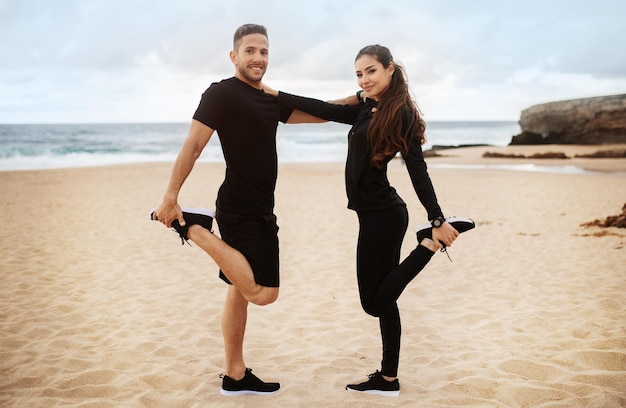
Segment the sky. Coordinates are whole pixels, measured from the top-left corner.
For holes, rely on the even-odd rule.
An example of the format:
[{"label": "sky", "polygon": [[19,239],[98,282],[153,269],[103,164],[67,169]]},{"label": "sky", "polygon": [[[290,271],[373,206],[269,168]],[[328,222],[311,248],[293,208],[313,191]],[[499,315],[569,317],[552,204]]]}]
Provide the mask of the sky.
[{"label": "sky", "polygon": [[353,61],[360,48],[373,43],[389,47],[396,61],[406,67],[410,88],[426,120],[519,120],[522,109],[549,101],[626,93],[626,0],[505,0],[355,0],[281,0],[0,0],[0,123],[74,123],[189,122],[204,90],[213,82],[233,76],[234,68],[228,57],[235,28],[246,23],[264,24],[269,31],[270,61],[264,81],[276,89],[327,100],[351,95],[358,90]]}]

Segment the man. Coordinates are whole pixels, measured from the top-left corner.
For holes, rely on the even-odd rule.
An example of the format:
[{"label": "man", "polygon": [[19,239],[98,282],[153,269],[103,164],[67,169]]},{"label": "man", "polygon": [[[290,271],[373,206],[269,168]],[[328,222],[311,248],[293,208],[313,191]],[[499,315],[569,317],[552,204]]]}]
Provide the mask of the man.
[{"label": "man", "polygon": [[[177,230],[183,239],[190,239],[211,256],[220,268],[220,277],[229,284],[222,320],[222,329],[225,347],[225,370],[221,391],[222,395],[273,394],[279,390],[280,384],[263,382],[246,367],[243,355],[243,346],[248,304],[267,305],[276,301],[279,290],[278,229],[273,211],[277,174],[276,131],[279,121],[287,122],[292,113],[291,109],[279,107],[275,99],[263,93],[261,82],[268,65],[269,45],[265,26],[246,24],[238,28],[234,36],[234,45],[230,58],[235,68],[235,76],[212,84],[204,93],[193,118],[189,133],[176,159],[162,204],[152,213],[152,218]],[[212,221],[211,214],[191,209],[183,211],[178,203],[178,194],[197,159],[215,131],[218,132],[226,164],[225,178],[218,192],[215,217],[222,237],[218,237],[211,232]],[[297,115],[290,119],[297,121]]]}]

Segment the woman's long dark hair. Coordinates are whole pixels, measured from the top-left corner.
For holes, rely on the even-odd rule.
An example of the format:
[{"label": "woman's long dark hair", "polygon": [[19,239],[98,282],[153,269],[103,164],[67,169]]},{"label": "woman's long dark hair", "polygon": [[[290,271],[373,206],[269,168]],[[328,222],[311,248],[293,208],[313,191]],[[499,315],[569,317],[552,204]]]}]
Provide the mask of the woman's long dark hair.
[{"label": "woman's long dark hair", "polygon": [[371,164],[378,168],[382,168],[387,157],[395,154],[399,151],[404,155],[408,154],[409,142],[403,136],[403,120],[402,109],[405,105],[411,112],[411,121],[405,129],[414,132],[412,136],[419,139],[420,144],[424,144],[426,140],[424,135],[426,125],[420,114],[419,109],[410,95],[406,73],[402,66],[394,62],[390,50],[386,47],[379,45],[370,45],[360,50],[356,57],[355,61],[364,55],[369,55],[375,58],[386,69],[393,63],[394,69],[389,87],[384,93],[379,96],[378,107],[370,122],[367,134],[367,138],[372,152]]}]

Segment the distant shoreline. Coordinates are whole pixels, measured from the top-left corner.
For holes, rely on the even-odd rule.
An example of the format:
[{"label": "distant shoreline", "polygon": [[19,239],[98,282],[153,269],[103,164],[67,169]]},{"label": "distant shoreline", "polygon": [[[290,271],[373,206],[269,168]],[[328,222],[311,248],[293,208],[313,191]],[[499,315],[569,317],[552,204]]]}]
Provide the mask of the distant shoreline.
[{"label": "distant shoreline", "polygon": [[479,145],[456,147],[446,147],[424,151],[424,155],[429,164],[447,165],[452,167],[461,165],[484,166],[498,166],[513,169],[517,166],[526,165],[533,165],[540,169],[544,167],[548,170],[552,167],[564,167],[564,163],[570,168],[579,168],[586,171],[609,173],[626,173],[626,145],[618,144],[614,145],[523,145],[507,146]]},{"label": "distant shoreline", "polygon": [[[533,145],[499,146],[482,144],[424,150],[424,155],[430,168],[511,170],[575,174],[587,172],[596,172],[616,174],[626,174],[626,157],[612,157],[598,152],[624,152],[626,145]],[[115,163],[33,169],[14,169],[0,170],[0,173],[36,171],[43,171],[96,168],[101,167],[115,167],[141,165],[148,165],[156,163],[166,163],[171,166],[173,159],[164,159],[162,160],[141,160],[123,163]],[[322,167],[329,165],[343,164],[344,160],[299,162],[295,161],[281,161],[279,155],[279,166],[285,166],[297,165]],[[219,160],[200,160],[197,162],[224,166],[223,159]]]}]

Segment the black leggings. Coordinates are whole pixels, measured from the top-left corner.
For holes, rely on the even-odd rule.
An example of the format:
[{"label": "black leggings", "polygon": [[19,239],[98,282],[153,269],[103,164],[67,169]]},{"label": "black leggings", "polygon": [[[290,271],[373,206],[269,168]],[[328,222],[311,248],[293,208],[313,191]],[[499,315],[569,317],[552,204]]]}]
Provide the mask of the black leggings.
[{"label": "black leggings", "polygon": [[408,213],[405,206],[395,206],[391,208],[378,211],[367,211],[357,212],[360,226],[357,251],[357,277],[361,304],[365,312],[379,319],[382,341],[383,353],[381,373],[392,378],[397,376],[400,349],[401,325],[399,312],[396,301],[406,287],[426,265],[435,253],[419,244],[400,264],[400,254],[402,242],[408,226]]}]

